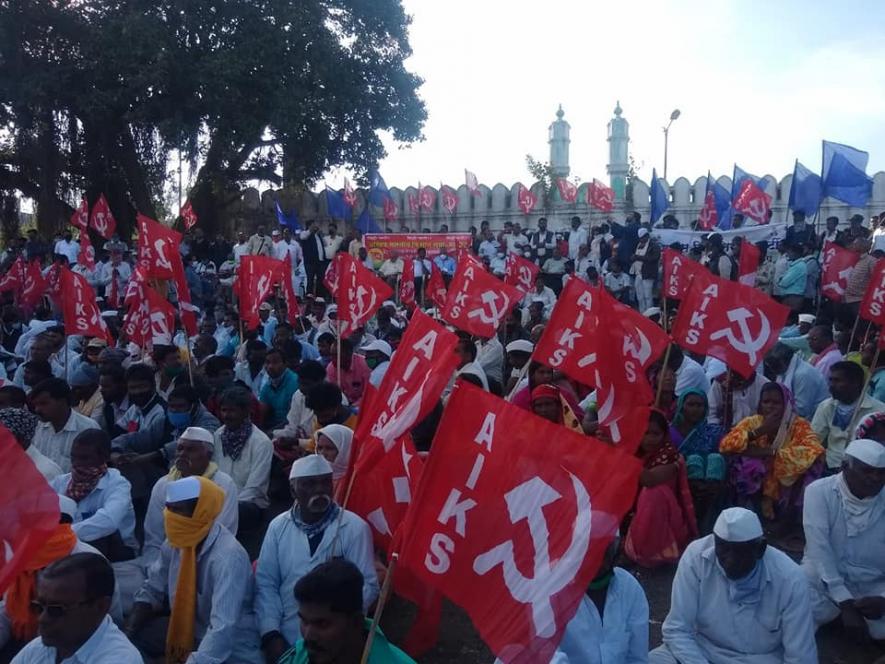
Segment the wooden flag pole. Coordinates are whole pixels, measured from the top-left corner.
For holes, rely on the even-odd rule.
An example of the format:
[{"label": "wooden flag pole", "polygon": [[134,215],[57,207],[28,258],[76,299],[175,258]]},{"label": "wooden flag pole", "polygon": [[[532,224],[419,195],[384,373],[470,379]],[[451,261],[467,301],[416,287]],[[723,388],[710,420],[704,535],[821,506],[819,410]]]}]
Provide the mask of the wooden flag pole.
[{"label": "wooden flag pole", "polygon": [[667,346],[658,378],[658,382],[655,400],[655,407],[659,407],[662,394],[664,374],[667,369],[672,346],[672,342],[667,344]]},{"label": "wooden flag pole", "polygon": [[370,629],[362,655],[361,664],[367,664],[373,644],[375,634],[388,598],[394,574],[399,556],[399,552],[392,553],[386,576],[380,592]]},{"label": "wooden flag pole", "polygon": [[860,317],[858,316],[855,320],[852,329],[849,340],[847,349],[847,353],[850,353],[852,350],[853,342],[857,329],[859,323]]},{"label": "wooden flag pole", "polygon": [[668,334],[668,325],[669,324],[668,315],[667,298],[665,292],[662,292],[662,319],[661,321],[663,330]]}]

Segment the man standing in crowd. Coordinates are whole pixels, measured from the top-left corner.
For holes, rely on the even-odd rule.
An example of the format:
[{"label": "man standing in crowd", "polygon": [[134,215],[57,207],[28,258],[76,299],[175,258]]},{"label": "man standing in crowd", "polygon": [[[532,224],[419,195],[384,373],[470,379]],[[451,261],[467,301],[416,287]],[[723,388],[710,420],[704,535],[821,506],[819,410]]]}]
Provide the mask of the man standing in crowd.
[{"label": "man standing in crowd", "polygon": [[652,239],[648,230],[640,228],[637,235],[638,241],[635,252],[631,259],[631,269],[630,274],[634,277],[636,294],[638,302],[638,311],[643,312],[652,307],[654,285],[657,278],[661,255],[660,246]]},{"label": "man standing in crowd", "polygon": [[300,232],[299,237],[303,253],[305,270],[307,278],[306,291],[314,293],[319,292],[325,292],[322,282],[327,263],[334,255],[327,254],[323,235],[316,221],[310,221],[306,230]]},{"label": "man standing in crowd", "polygon": [[568,258],[573,261],[577,261],[580,248],[587,245],[589,240],[588,230],[582,226],[581,219],[577,216],[571,217],[571,230],[568,236]]},{"label": "man standing in crowd", "polygon": [[526,246],[530,252],[530,257],[536,264],[541,265],[551,254],[552,250],[555,245],[555,234],[547,229],[547,219],[543,217],[538,220],[538,229],[534,232],[530,234]]}]

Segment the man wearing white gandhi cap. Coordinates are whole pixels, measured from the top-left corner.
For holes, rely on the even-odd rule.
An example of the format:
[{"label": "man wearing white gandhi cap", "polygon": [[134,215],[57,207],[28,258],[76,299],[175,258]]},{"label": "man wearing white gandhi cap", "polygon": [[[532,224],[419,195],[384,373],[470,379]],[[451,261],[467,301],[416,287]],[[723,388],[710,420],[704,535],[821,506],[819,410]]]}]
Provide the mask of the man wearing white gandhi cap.
[{"label": "man wearing white gandhi cap", "polygon": [[202,476],[211,480],[225,492],[223,508],[216,521],[227,528],[235,536],[238,532],[238,488],[230,476],[219,469],[216,463],[212,461],[215,444],[213,433],[201,427],[188,427],[177,440],[174,464],[169,473],[158,480],[152,489],[144,524],[144,544],[140,561],[144,570],[157,558],[161,546],[166,537],[163,522],[163,511],[166,500],[166,488],[169,483],[185,477]]},{"label": "man wearing white gandhi cap", "polygon": [[[343,557],[358,567],[364,578],[363,594],[364,610],[368,608],[378,595],[379,587],[375,566],[371,531],[367,523],[356,514],[340,508],[333,500],[332,467],[324,457],[312,453],[293,462],[289,477],[294,503],[291,509],[277,516],[270,522],[260,550],[255,573],[256,586],[255,605],[262,648],[267,661],[275,661],[300,638],[300,624],[294,592],[295,583],[318,565],[335,557]],[[381,529],[386,525],[383,514],[379,508],[375,525]]]},{"label": "man wearing white gandhi cap", "polygon": [[723,511],[716,522],[713,534],[690,543],[680,560],[672,588],[671,608],[662,628],[664,644],[648,654],[650,664],[785,664],[814,664],[818,662],[807,582],[800,567],[782,552],[767,545],[759,519],[753,512],[742,508],[731,508]]},{"label": "man wearing white gandhi cap", "polygon": [[819,626],[839,618],[854,640],[885,639],[885,491],[885,445],[873,440],[859,438],[847,446],[840,473],[813,482],[806,488],[803,515],[806,543],[803,565],[811,587],[814,622]]}]

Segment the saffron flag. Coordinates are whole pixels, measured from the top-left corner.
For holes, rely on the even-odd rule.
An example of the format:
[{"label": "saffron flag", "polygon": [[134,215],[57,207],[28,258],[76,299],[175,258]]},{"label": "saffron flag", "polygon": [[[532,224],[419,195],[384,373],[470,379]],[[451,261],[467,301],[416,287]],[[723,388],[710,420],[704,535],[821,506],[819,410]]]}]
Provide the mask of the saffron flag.
[{"label": "saffron flag", "polygon": [[755,286],[756,274],[760,264],[761,254],[760,249],[752,243],[746,240],[742,240],[738,265],[738,281],[742,284],[751,287]]},{"label": "saffron flag", "polygon": [[595,178],[587,188],[587,203],[592,207],[605,212],[612,212],[614,205],[614,190]]},{"label": "saffron flag", "polygon": [[757,184],[748,178],[743,181],[736,197],[733,202],[733,207],[735,211],[746,216],[760,224],[764,224],[769,222],[768,212],[769,213],[772,197],[768,194]]},{"label": "saffron flag", "polygon": [[848,278],[854,266],[860,259],[860,254],[841,247],[833,242],[827,241],[824,245],[822,255],[821,290],[823,296],[835,302],[842,302],[847,284]]},{"label": "saffron flag", "polygon": [[70,224],[85,232],[88,226],[89,220],[89,205],[85,196],[83,196],[79,205],[70,219]]},{"label": "saffron flag", "polygon": [[95,205],[93,206],[89,221],[89,225],[100,235],[106,240],[111,238],[116,229],[116,221],[112,214],[104,194],[101,194]]},{"label": "saffron flag", "polygon": [[190,200],[186,200],[183,206],[181,207],[179,215],[182,219],[186,230],[190,230],[198,221],[198,217]]},{"label": "saffron flag", "polygon": [[404,548],[399,562],[426,585],[437,589],[466,611],[495,656],[508,663],[548,662],[596,573],[621,519],[634,501],[641,469],[639,461],[594,438],[581,435],[520,409],[470,384],[459,382],[443,415],[418,492],[410,506],[403,529]]},{"label": "saffron flag", "polygon": [[677,251],[667,247],[662,251],[663,263],[663,290],[666,297],[670,299],[681,300],[685,295],[692,279],[704,280],[711,274],[704,266]]},{"label": "saffron flag", "polygon": [[83,275],[73,272],[67,268],[61,268],[59,276],[59,282],[62,304],[62,309],[66,333],[105,339],[109,344],[113,343],[113,339],[97,305],[95,292]]},{"label": "saffron flag", "polygon": [[340,253],[335,259],[341,258],[338,268],[339,286],[336,301],[338,308],[338,332],[341,337],[346,337],[365,324],[381,306],[383,302],[391,297],[393,293],[392,289],[361,263],[348,254]]},{"label": "saffron flag", "polygon": [[454,214],[458,204],[458,197],[456,192],[450,187],[445,185],[441,185],[440,194],[442,206],[449,214]]},{"label": "saffron flag", "polygon": [[447,289],[441,271],[437,265],[431,262],[431,273],[427,283],[426,290],[428,299],[439,309],[445,306],[447,295]]},{"label": "saffron flag", "polygon": [[881,259],[876,263],[864,296],[860,306],[859,316],[864,319],[873,323],[881,327],[885,324],[885,260]]},{"label": "saffron flag", "polygon": [[656,223],[669,207],[669,194],[665,186],[656,174],[656,169],[653,169],[653,174],[650,189],[650,205],[651,207],[650,220],[652,224]]},{"label": "saffron flag", "polygon": [[538,200],[537,196],[529,189],[521,185],[520,186],[518,197],[518,205],[522,212],[527,215],[535,208]]},{"label": "saffron flag", "polygon": [[271,293],[274,285],[279,279],[279,275],[284,269],[284,262],[267,256],[246,254],[241,257],[240,264],[237,270],[237,291],[241,317],[245,323],[248,330],[255,330],[260,323],[259,308]]},{"label": "saffron flag", "polygon": [[750,377],[769,349],[777,342],[779,334],[790,310],[756,289],[710,275],[708,280],[693,280],[681,304],[672,331],[673,339],[687,350],[719,359],[745,378]]},{"label": "saffron flag", "polygon": [[802,212],[810,218],[818,212],[822,198],[821,191],[822,183],[821,178],[803,165],[796,159],[791,184],[788,205],[789,210]]},{"label": "saffron flag", "polygon": [[522,297],[522,292],[514,286],[505,284],[488,272],[475,259],[469,258],[459,262],[457,269],[449,288],[446,303],[441,313],[442,318],[457,328],[476,336],[487,339],[493,336],[505,318]]},{"label": "saffron flag", "polygon": [[414,260],[408,257],[404,262],[402,273],[400,277],[398,292],[399,298],[402,303],[408,307],[414,307],[416,303],[415,281],[414,270]]},{"label": "saffron flag", "polygon": [[565,178],[558,178],[556,181],[556,185],[561,199],[565,202],[570,203],[574,203],[577,198],[577,186]]},{"label": "saffron flag", "polygon": [[872,193],[872,179],[866,173],[869,157],[868,153],[849,146],[823,140],[822,178],[821,193],[822,198],[830,197],[855,207],[865,207]]},{"label": "saffron flag", "polygon": [[528,293],[534,285],[541,268],[534,262],[522,257],[515,253],[509,253],[505,261],[504,283],[510,285],[514,286],[523,293]]}]

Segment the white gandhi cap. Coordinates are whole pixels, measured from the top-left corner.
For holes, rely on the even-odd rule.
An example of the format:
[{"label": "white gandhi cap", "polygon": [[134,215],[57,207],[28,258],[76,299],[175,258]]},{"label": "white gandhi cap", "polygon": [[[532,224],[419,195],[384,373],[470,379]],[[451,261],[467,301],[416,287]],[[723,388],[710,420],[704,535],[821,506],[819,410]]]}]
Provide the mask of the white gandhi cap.
[{"label": "white gandhi cap", "polygon": [[178,438],[194,441],[204,442],[212,451],[215,447],[213,434],[204,428],[200,427],[188,427]]},{"label": "white gandhi cap", "polygon": [[515,352],[522,352],[531,354],[534,349],[534,345],[528,340],[519,339],[508,343],[505,349],[506,353]]},{"label": "white gandhi cap", "polygon": [[322,455],[316,454],[310,454],[295,461],[292,466],[289,476],[289,480],[306,477],[312,477],[332,474],[333,470],[330,464]]},{"label": "white gandhi cap", "polygon": [[745,542],[761,538],[763,534],[762,526],[756,514],[749,510],[734,506],[723,511],[715,522],[713,533],[721,539],[730,542]]},{"label": "white gandhi cap", "polygon": [[845,454],[875,468],[885,468],[885,445],[870,439],[858,439],[851,442],[845,450]]},{"label": "white gandhi cap", "polygon": [[814,324],[816,319],[814,315],[808,314],[800,314],[798,317],[799,323]]},{"label": "white gandhi cap", "polygon": [[201,486],[199,480],[195,477],[191,476],[175,481],[169,482],[166,487],[166,502],[171,503],[195,499],[199,498]]}]

